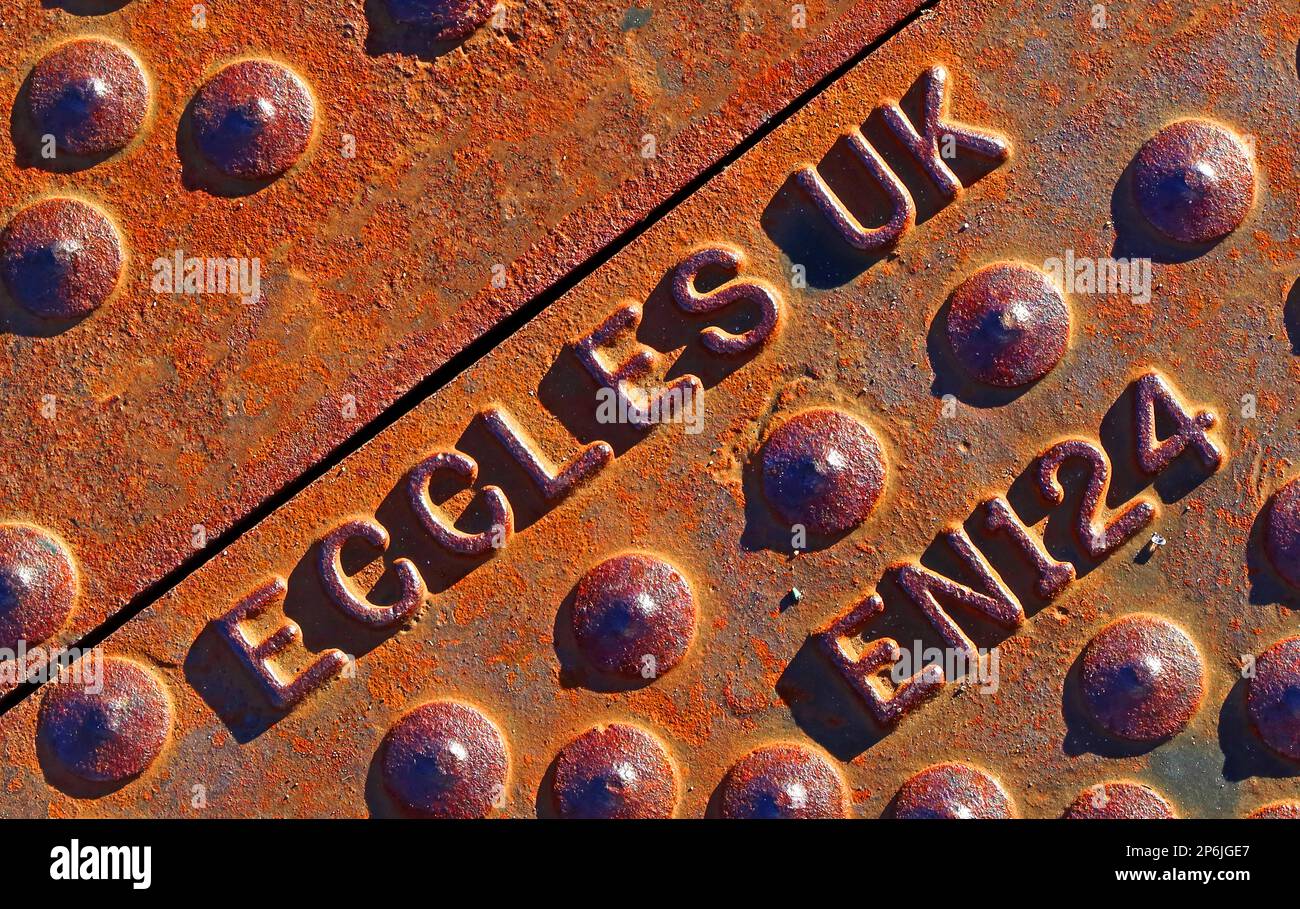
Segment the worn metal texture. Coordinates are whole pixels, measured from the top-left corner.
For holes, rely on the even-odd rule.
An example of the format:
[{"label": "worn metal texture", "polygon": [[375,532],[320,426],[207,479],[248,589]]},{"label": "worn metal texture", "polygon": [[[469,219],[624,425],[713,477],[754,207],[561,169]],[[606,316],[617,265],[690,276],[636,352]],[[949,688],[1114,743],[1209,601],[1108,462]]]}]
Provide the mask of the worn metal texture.
[{"label": "worn metal texture", "polygon": [[53,645],[81,637],[325,456],[474,339],[598,252],[830,71],[917,7],[915,0],[810,2],[797,28],[789,10],[719,2],[670,2],[640,8],[599,1],[505,3],[465,38],[395,24],[379,0],[322,3],[22,0],[0,10],[0,105],[10,126],[0,136],[4,173],[0,231],[14,225],[0,248],[0,387],[11,443],[0,452],[0,518],[31,523],[59,536],[80,568],[81,595]]},{"label": "worn metal texture", "polygon": [[[1117,816],[1285,816],[1299,799],[1294,518],[1296,463],[1300,328],[1296,232],[1300,9],[1274,0],[1113,5],[1102,28],[1087,4],[952,1],[905,29],[557,303],[104,641],[106,658],[149,668],[174,710],[167,741],[147,768],[128,780],[86,780],[74,766],[118,767],[143,754],[161,709],[116,709],[83,754],[40,730],[40,712],[60,683],[47,684],[0,720],[4,814],[217,816],[588,815]],[[1138,151],[1168,124],[1201,117],[1236,136],[1250,158],[1251,206],[1231,224],[1241,174],[1174,147],[1144,194],[1177,223],[1224,235],[1198,246],[1179,245],[1142,220],[1131,183]],[[1068,319],[1040,282],[963,284],[997,262],[1050,272]],[[996,645],[973,681],[923,655],[893,681],[887,671],[926,646],[944,663]],[[1099,293],[1076,266],[1120,260],[1130,281]],[[623,421],[610,424],[601,387],[621,387]],[[645,657],[636,673],[614,645],[631,640]],[[950,333],[946,316],[960,299],[964,322]],[[948,134],[960,145],[955,160],[937,151]],[[122,703],[149,704],[149,683]],[[807,418],[832,409],[852,420]]]}]

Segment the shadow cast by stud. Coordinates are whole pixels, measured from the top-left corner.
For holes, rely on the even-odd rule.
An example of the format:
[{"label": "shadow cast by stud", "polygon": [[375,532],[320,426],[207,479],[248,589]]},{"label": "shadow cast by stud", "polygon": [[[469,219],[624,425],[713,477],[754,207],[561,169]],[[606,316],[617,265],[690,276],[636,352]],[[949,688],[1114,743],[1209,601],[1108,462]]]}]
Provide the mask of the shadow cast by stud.
[{"label": "shadow cast by stud", "polygon": [[1280,577],[1268,557],[1265,542],[1270,511],[1275,503],[1271,496],[1253,520],[1247,539],[1245,557],[1249,586],[1249,603],[1259,606],[1280,606],[1293,612],[1300,606],[1300,596],[1285,580]]},{"label": "shadow cast by stud", "polygon": [[1252,778],[1287,778],[1300,776],[1300,765],[1288,761],[1268,749],[1260,739],[1251,722],[1247,706],[1248,680],[1238,678],[1219,711],[1218,732],[1219,746],[1224,758],[1222,773],[1226,780],[1237,782]]},{"label": "shadow cast by stud", "polygon": [[73,774],[52,754],[43,737],[38,736],[36,742],[37,759],[45,782],[50,786],[74,798],[88,800],[99,799],[128,785],[139,778],[139,774],[119,780],[101,782],[89,781]]},{"label": "shadow cast by stud", "polygon": [[115,12],[124,8],[132,0],[41,0],[41,5],[48,9],[59,9],[70,14],[80,16],[100,16]]},{"label": "shadow cast by stud", "polygon": [[370,818],[379,819],[399,819],[419,816],[406,811],[393,800],[383,781],[383,762],[388,743],[387,732],[374,749],[368,766],[364,787],[364,795]]},{"label": "shadow cast by stud", "polygon": [[[91,313],[68,318],[40,317],[29,311],[14,300],[3,280],[0,280],[0,332],[31,338],[51,338],[62,334],[78,325],[90,317]],[[0,227],[0,238],[3,238],[3,227]]]}]

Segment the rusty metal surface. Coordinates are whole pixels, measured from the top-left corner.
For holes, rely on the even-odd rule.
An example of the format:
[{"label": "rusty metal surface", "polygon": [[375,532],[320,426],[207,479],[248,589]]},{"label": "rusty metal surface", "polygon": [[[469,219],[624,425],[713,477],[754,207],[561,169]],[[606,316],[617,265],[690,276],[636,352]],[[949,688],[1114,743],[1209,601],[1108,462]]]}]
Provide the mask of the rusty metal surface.
[{"label": "rusty metal surface", "polygon": [[[1295,147],[1300,9],[1270,0],[1113,6],[1102,30],[1087,5],[954,1],[905,29],[568,295],[107,639],[106,658],[146,667],[174,710],[167,742],[145,771],[123,782],[86,780],[75,764],[111,769],[143,754],[157,708],[107,711],[102,735],[59,756],[39,717],[60,684],[48,684],[1,719],[4,814],[218,816],[835,814],[838,783],[851,816],[1288,816],[1299,799],[1294,516],[1300,335]],[[1141,220],[1131,167],[1143,146],[1169,124],[1191,117],[1219,125],[1248,149],[1253,184],[1249,211],[1217,241],[1180,246]],[[1149,301],[1130,286],[1097,294],[1071,267],[1057,283],[1068,324],[1040,285],[1009,297],[995,285],[952,299],[964,282],[996,262],[1045,271],[1106,258],[1152,262]],[[1240,185],[1191,153],[1156,211],[1186,199],[1193,236],[1222,230]],[[894,683],[886,668],[923,646],[949,657],[996,645],[995,672],[963,684],[916,663]],[[642,426],[670,395],[703,394],[702,420]],[[614,644],[627,638],[669,663],[634,674]],[[927,122],[967,137],[955,162],[908,134],[942,138]],[[960,299],[988,312],[951,335],[945,318]],[[626,420],[602,422],[600,386],[619,387]],[[981,382],[958,357],[964,348],[999,365]],[[810,421],[780,435],[800,415],[833,409],[851,420]],[[148,704],[150,682],[113,703]],[[776,768],[762,756],[774,747],[795,749]],[[819,527],[790,525],[798,507]]]},{"label": "rusty metal surface", "polygon": [[0,454],[0,515],[58,534],[81,569],[79,601],[53,644],[78,639],[318,461],[488,328],[586,261],[805,90],[916,7],[916,0],[810,2],[801,28],[789,27],[789,11],[740,4],[671,2],[630,8],[604,1],[507,3],[464,38],[482,3],[452,10],[454,22],[423,22],[430,4],[405,4],[391,21],[379,0],[330,3],[22,0],[0,10],[0,109],[10,113],[0,143],[4,168],[0,384],[11,443]]}]

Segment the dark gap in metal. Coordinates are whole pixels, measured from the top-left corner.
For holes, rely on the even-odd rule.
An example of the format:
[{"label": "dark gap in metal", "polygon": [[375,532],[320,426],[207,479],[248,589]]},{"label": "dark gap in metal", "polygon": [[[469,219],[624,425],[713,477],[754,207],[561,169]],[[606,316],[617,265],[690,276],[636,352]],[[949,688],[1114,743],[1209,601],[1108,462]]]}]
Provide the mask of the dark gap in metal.
[{"label": "dark gap in metal", "polygon": [[[252,528],[486,355],[659,222],[666,215],[736,161],[895,35],[937,7],[942,0],[928,0],[869,44],[859,50],[796,97],[708,167],[549,288],[499,322],[394,401],[385,410],[314,465],[272,494],[202,548],[130,600],[123,608],[67,648],[90,651],[126,623],[177,587],[184,579],[208,563]],[[27,681],[0,698],[0,716],[33,694],[44,683]]]}]

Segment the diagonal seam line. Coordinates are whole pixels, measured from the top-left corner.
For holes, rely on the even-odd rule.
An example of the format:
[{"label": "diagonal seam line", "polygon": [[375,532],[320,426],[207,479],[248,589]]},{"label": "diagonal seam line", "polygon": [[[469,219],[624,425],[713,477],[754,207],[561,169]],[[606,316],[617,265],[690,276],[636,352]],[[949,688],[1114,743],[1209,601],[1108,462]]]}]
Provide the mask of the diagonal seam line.
[{"label": "diagonal seam line", "polygon": [[[133,597],[121,610],[65,648],[89,651],[149,607],[166,596],[266,518],[487,355],[568,292],[650,230],[655,225],[882,46],[914,22],[936,9],[942,0],[928,0],[811,85],[696,176],[555,283],[501,320],[400,396],[372,420],[313,465],[259,503],[220,535]],[[0,717],[36,692],[44,682],[24,682],[0,698]]]}]

